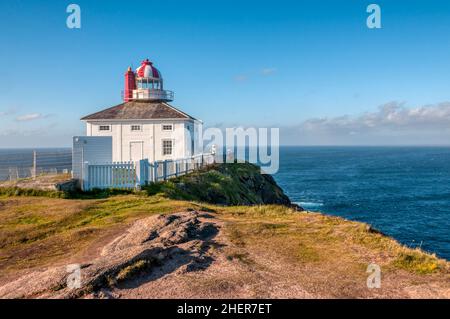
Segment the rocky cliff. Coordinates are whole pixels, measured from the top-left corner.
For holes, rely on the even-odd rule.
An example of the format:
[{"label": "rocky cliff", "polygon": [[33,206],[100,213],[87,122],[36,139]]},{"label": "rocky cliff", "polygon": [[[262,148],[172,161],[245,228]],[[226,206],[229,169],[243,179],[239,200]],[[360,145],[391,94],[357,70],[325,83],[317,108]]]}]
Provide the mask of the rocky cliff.
[{"label": "rocky cliff", "polygon": [[152,195],[158,193],[163,193],[173,199],[193,200],[203,202],[221,205],[248,205],[271,204],[278,204],[288,206],[292,205],[290,200],[276,183],[272,176],[260,173],[260,167],[249,163],[232,163],[230,164],[214,164],[205,169],[193,173],[188,175],[176,178],[164,183],[155,184],[144,189]]}]

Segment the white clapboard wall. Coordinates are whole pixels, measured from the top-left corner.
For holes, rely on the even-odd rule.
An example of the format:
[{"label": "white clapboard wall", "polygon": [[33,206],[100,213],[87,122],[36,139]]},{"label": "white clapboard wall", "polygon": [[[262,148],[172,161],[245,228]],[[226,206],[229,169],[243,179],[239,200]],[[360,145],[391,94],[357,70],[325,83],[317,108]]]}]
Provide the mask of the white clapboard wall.
[{"label": "white clapboard wall", "polygon": [[86,162],[90,164],[111,163],[112,161],[112,136],[75,136],[73,139],[72,168],[73,174],[73,178],[83,181],[83,166]]}]

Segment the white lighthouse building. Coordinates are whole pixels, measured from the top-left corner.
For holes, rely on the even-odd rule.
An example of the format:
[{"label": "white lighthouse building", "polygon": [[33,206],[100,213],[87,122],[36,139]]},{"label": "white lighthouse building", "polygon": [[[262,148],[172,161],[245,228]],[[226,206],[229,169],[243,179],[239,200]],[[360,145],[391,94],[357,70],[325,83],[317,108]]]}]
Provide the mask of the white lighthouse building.
[{"label": "white lighthouse building", "polygon": [[80,119],[86,123],[86,136],[110,136],[112,140],[112,162],[133,161],[138,161],[145,158],[150,161],[171,160],[192,156],[202,152],[201,135],[202,122],[185,113],[169,104],[174,98],[173,92],[164,90],[162,75],[147,58],[134,72],[130,67],[125,74],[125,85],[123,93],[123,103],[86,116]]}]

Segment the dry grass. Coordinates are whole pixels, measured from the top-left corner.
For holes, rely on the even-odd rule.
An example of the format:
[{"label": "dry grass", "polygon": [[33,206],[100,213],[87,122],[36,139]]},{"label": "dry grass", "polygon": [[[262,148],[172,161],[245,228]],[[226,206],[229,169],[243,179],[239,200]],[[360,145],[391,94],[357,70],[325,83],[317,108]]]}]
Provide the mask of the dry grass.
[{"label": "dry grass", "polygon": [[84,258],[84,251],[91,251],[92,246],[96,247],[119,232],[136,219],[154,214],[166,213],[198,208],[202,205],[187,202],[168,200],[162,197],[156,196],[121,195],[99,200],[76,200],[40,197],[0,197],[0,282],[2,277],[39,266],[45,266],[61,262],[76,261]]},{"label": "dry grass", "polygon": [[[432,285],[436,291],[449,289],[450,272],[449,263],[423,251],[406,248],[392,239],[372,231],[364,224],[314,213],[299,213],[292,209],[276,205],[224,207],[185,201],[171,200],[158,195],[151,196],[137,195],[119,195],[103,199],[63,199],[39,197],[0,197],[0,281],[6,281],[32,268],[64,263],[84,261],[98,254],[99,249],[137,219],[151,215],[196,209],[210,212],[223,226],[219,238],[223,248],[214,249],[221,267],[212,265],[208,272],[182,276],[190,282],[186,286],[192,296],[211,296],[292,297],[304,296],[323,297],[404,297],[406,287],[428,287]],[[369,263],[377,263],[382,267],[383,286],[381,290],[368,290],[366,285],[367,267]],[[116,281],[132,276],[145,268],[145,264],[135,263],[117,275]],[[420,288],[420,294],[426,288]]]},{"label": "dry grass", "polygon": [[36,190],[54,190],[54,185],[57,183],[63,182],[71,179],[71,174],[44,174],[38,176],[35,178],[22,178],[17,180],[9,181],[4,181],[0,182],[0,187],[11,188],[31,189]]},{"label": "dry grass", "polygon": [[[350,297],[384,297],[393,295],[400,296],[403,288],[410,285],[435,283],[444,291],[450,292],[450,268],[448,262],[417,249],[413,250],[401,245],[393,239],[372,231],[366,224],[348,221],[338,217],[333,217],[315,213],[298,213],[288,208],[277,206],[257,206],[253,207],[231,207],[222,209],[220,217],[226,221],[226,233],[235,250],[233,253],[241,263],[248,264],[247,260],[252,260],[252,267],[271,269],[272,273],[281,272],[284,277],[289,277],[291,281],[299,283],[310,292],[320,296],[345,298]],[[367,268],[370,263],[375,263],[381,266],[383,278],[383,290],[369,290],[366,285]]]}]

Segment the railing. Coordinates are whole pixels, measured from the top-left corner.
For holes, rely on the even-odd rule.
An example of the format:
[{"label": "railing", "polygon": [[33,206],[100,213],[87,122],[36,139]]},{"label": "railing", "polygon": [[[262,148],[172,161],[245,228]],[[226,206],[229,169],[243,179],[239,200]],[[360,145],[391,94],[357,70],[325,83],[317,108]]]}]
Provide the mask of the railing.
[{"label": "railing", "polygon": [[0,150],[0,181],[10,181],[27,178],[50,174],[53,175],[70,173],[72,166],[72,150],[70,149],[60,148],[62,149],[40,149],[34,150],[30,149],[18,150]]},{"label": "railing", "polygon": [[191,157],[174,160],[156,161],[151,163],[146,159],[135,162],[119,162],[104,164],[94,164],[84,163],[82,175],[82,189],[85,190],[113,188],[122,189],[133,189],[154,182],[158,182],[167,180],[171,178],[181,176],[211,164],[214,163],[214,154],[201,154]]},{"label": "railing", "polygon": [[90,165],[86,162],[83,170],[85,174],[83,178],[83,189],[89,189],[100,188],[98,189],[111,188],[126,189],[135,187],[136,183],[136,170],[134,162],[115,162],[117,163],[103,164],[96,164]]},{"label": "railing", "polygon": [[[174,99],[174,92],[172,91],[167,90],[147,89],[139,89],[133,91],[132,97],[129,97],[130,100],[156,100],[173,101]],[[123,91],[121,92],[122,100],[126,99],[125,98],[125,92]]]}]

